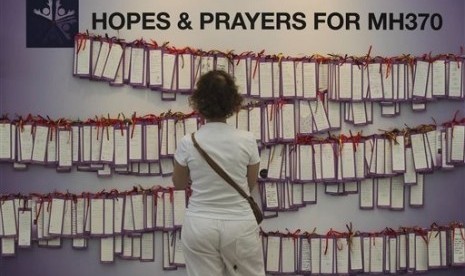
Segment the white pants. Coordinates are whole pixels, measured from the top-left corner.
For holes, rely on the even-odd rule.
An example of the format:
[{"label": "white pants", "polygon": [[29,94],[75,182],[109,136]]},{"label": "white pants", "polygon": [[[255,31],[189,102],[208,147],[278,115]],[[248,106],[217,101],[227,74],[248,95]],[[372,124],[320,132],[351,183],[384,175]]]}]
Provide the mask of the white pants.
[{"label": "white pants", "polygon": [[219,276],[223,275],[246,276],[265,276],[262,246],[259,234],[259,229],[256,221],[228,220],[222,220],[185,216],[183,224],[181,237],[183,245],[183,251],[186,263],[187,274],[190,276]]}]

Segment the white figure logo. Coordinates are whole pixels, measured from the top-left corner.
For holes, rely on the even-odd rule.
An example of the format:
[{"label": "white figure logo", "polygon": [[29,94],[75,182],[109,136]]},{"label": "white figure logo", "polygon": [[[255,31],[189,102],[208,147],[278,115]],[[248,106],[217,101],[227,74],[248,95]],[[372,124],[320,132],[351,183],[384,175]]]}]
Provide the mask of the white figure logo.
[{"label": "white figure logo", "polygon": [[59,29],[62,34],[69,40],[73,38],[71,32],[71,26],[77,22],[77,18],[74,10],[66,10],[62,5],[60,0],[48,0],[47,6],[40,9],[33,9],[34,14],[38,15],[48,20]]}]

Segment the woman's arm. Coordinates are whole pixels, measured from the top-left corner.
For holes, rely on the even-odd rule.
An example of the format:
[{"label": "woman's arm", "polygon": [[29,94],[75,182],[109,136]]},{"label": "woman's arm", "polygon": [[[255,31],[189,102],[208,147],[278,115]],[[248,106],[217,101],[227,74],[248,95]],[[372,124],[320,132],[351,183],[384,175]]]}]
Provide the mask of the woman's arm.
[{"label": "woman's arm", "polygon": [[259,167],[260,163],[256,163],[258,164],[248,165],[247,168],[247,176],[248,186],[251,193],[257,184]]},{"label": "woman's arm", "polygon": [[175,188],[177,190],[181,190],[186,188],[187,187],[190,180],[189,171],[188,167],[180,165],[175,159],[174,161],[174,168],[172,176],[172,180]]}]

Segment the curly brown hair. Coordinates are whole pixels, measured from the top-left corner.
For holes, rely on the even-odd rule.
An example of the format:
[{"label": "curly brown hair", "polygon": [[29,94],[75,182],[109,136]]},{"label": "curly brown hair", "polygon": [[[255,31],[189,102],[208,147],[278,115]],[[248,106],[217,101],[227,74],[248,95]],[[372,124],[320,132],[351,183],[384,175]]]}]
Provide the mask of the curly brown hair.
[{"label": "curly brown hair", "polygon": [[189,102],[192,108],[200,113],[200,114],[207,119],[223,119],[232,116],[234,113],[239,111],[243,100],[242,96],[238,93],[238,89],[232,76],[221,70],[214,70],[208,72],[200,77],[197,83],[196,88],[190,97]]}]

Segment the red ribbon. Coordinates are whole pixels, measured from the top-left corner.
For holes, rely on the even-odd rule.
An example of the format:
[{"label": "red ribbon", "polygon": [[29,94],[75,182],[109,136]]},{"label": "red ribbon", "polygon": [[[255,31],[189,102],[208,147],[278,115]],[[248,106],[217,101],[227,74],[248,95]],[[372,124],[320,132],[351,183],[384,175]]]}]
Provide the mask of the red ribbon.
[{"label": "red ribbon", "polygon": [[298,135],[296,138],[296,144],[305,145],[311,145],[313,141],[314,137],[311,135]]},{"label": "red ribbon", "polygon": [[84,33],[79,33],[75,35],[75,41],[76,41],[78,45],[76,53],[79,53],[81,49],[84,50],[86,46],[86,43],[89,37],[88,34]]},{"label": "red ribbon", "polygon": [[252,76],[252,79],[255,79],[256,74],[260,60],[263,54],[264,54],[264,50],[260,51],[260,52],[256,54],[256,60]]},{"label": "red ribbon", "polygon": [[[325,236],[326,242],[324,253],[325,256],[327,254],[329,239],[335,239],[344,237],[344,234],[340,232],[334,231],[331,227],[330,229]],[[338,247],[339,250],[341,250],[343,249]]]}]

